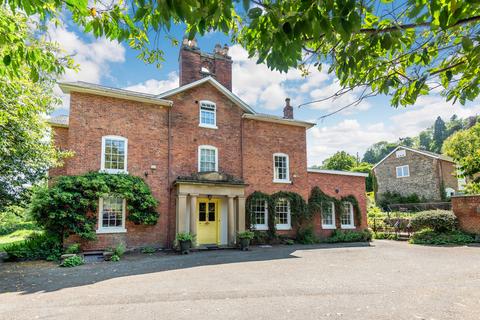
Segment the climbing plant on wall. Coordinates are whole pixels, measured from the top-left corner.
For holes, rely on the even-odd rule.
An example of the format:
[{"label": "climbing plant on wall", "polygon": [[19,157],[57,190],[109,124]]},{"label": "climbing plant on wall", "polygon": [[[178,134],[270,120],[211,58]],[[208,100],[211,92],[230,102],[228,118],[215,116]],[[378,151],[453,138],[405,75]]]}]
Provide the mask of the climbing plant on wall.
[{"label": "climbing plant on wall", "polygon": [[246,203],[247,221],[247,225],[250,228],[254,228],[254,218],[252,209],[252,205],[256,203],[256,201],[266,201],[268,208],[268,228],[267,232],[270,238],[274,238],[276,235],[276,227],[275,206],[280,199],[285,199],[289,201],[292,226],[297,227],[309,220],[311,218],[305,200],[298,193],[282,191],[269,195],[255,190],[247,199]]},{"label": "climbing plant on wall", "polygon": [[361,212],[358,201],[355,196],[351,195],[344,196],[339,199],[335,197],[325,194],[318,186],[312,188],[310,196],[308,202],[308,206],[309,214],[312,216],[318,213],[321,214],[321,208],[322,202],[334,202],[335,212],[340,213],[335,216],[340,217],[344,212],[343,202],[349,202],[352,204],[354,212],[355,224],[357,226],[361,225]]},{"label": "climbing plant on wall", "polygon": [[75,233],[84,239],[91,240],[95,238],[95,228],[97,216],[98,199],[109,195],[125,199],[128,213],[126,218],[136,224],[153,225],[157,223],[159,215],[156,210],[157,201],[151,193],[150,189],[143,179],[127,174],[111,174],[93,172],[82,175],[74,176],[61,176],[49,187],[41,187],[36,190],[32,198],[30,210],[33,218],[49,232],[64,236]]}]

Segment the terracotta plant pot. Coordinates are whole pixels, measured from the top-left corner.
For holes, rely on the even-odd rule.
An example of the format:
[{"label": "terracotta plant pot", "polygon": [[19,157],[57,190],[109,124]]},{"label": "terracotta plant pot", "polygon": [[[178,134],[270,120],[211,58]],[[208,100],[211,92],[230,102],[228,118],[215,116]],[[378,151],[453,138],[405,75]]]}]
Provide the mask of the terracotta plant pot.
[{"label": "terracotta plant pot", "polygon": [[191,247],[191,241],[189,240],[185,240],[187,241],[179,241],[180,251],[183,254],[188,254]]},{"label": "terracotta plant pot", "polygon": [[249,250],[250,240],[249,238],[241,238],[240,241],[240,246],[242,251],[246,251]]}]

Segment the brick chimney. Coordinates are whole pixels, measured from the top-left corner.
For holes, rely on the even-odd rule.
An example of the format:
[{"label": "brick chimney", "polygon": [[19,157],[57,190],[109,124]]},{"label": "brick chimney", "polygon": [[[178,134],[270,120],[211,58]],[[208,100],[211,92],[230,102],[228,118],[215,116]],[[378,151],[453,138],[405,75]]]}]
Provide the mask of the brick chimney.
[{"label": "brick chimney", "polygon": [[286,119],[293,119],[293,108],[290,104],[290,98],[286,98],[285,100],[286,104],[283,110],[284,114],[283,118]]},{"label": "brick chimney", "polygon": [[214,78],[229,90],[232,91],[232,62],[231,58],[228,54],[229,47],[225,44],[223,48],[220,44],[215,45],[213,53],[205,53],[200,50],[195,39],[189,41],[185,36],[180,49],[179,60],[179,76],[180,86],[196,81],[208,76],[212,76]]}]

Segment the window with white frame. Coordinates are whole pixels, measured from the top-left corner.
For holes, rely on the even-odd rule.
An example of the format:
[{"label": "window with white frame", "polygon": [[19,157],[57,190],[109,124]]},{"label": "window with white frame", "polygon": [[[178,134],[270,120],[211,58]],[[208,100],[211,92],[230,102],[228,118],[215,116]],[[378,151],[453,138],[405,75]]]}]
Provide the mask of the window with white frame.
[{"label": "window with white frame", "polygon": [[285,199],[278,199],[275,205],[275,217],[276,229],[279,230],[287,230],[291,229],[291,217],[290,204],[289,200]]},{"label": "window with white frame", "polygon": [[410,176],[409,169],[409,165],[403,165],[405,166],[400,166],[396,167],[396,174],[397,178],[408,177]]},{"label": "window with white frame", "polygon": [[217,128],[216,123],[216,107],[215,103],[208,101],[200,101],[200,113],[199,118],[200,116],[200,121],[199,125],[203,127],[213,128]]},{"label": "window with white frame", "polygon": [[255,230],[268,230],[268,205],[266,200],[254,200],[251,205],[252,219],[253,221],[251,222]]},{"label": "window with white frame", "polygon": [[290,183],[289,174],[289,159],[288,155],[281,153],[276,153],[273,155],[274,169],[274,177],[273,181],[275,182],[286,183]]},{"label": "window with white frame", "polygon": [[205,145],[201,145],[203,146],[199,146],[198,153],[198,171],[201,172],[205,172],[218,171],[218,150],[216,147]]},{"label": "window with white frame", "polygon": [[126,138],[117,136],[103,136],[102,141],[101,170],[106,172],[111,173],[127,172],[127,155],[128,141]]},{"label": "window with white frame", "polygon": [[103,233],[126,232],[125,225],[125,213],[126,203],[125,199],[113,196],[107,196],[99,199],[99,209],[98,226],[97,233]]},{"label": "window with white frame", "polygon": [[340,220],[341,224],[341,228],[347,229],[350,228],[354,228],[354,212],[352,203],[348,202],[343,202],[342,204],[343,206],[341,215]]},{"label": "window with white frame", "polygon": [[331,201],[321,202],[321,210],[322,228],[325,229],[334,229],[336,228],[335,221],[335,209],[334,202]]},{"label": "window with white frame", "polygon": [[396,151],[396,158],[398,158],[405,157],[406,155],[406,151],[403,149],[399,149],[401,150]]}]

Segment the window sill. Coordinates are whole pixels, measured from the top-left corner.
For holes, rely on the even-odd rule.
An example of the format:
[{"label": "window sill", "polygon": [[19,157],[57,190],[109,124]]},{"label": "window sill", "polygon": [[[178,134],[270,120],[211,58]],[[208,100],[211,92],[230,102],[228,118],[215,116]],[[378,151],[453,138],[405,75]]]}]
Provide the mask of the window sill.
[{"label": "window sill", "polygon": [[290,230],[292,229],[290,225],[276,225],[276,229],[279,230]]},{"label": "window sill", "polygon": [[341,225],[341,229],[354,229],[357,228],[353,225]]},{"label": "window sill", "polygon": [[101,229],[97,229],[96,232],[98,234],[107,234],[122,233],[126,233],[127,231],[127,229],[123,228],[105,228]]},{"label": "window sill", "polygon": [[217,129],[219,128],[215,125],[199,124],[199,127],[213,129]]},{"label": "window sill", "polygon": [[291,181],[289,180],[275,180],[274,178],[273,183],[291,184]]},{"label": "window sill", "polygon": [[102,169],[98,171],[101,173],[114,174],[128,174],[128,171],[124,170],[116,170],[106,169]]},{"label": "window sill", "polygon": [[268,230],[268,226],[264,225],[254,225],[254,230],[263,231],[264,231]]},{"label": "window sill", "polygon": [[322,225],[322,229],[327,230],[331,230],[336,229],[336,226],[330,225]]}]

